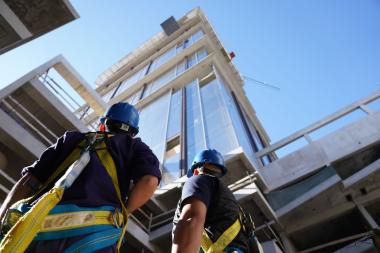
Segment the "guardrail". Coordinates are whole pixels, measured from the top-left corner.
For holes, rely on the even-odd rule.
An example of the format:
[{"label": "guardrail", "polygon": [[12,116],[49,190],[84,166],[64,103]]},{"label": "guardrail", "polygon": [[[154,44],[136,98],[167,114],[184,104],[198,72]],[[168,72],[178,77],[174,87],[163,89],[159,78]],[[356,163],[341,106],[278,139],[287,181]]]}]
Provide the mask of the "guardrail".
[{"label": "guardrail", "polygon": [[[366,105],[380,98],[380,91],[378,91],[352,104],[347,106],[342,109],[311,125],[298,131],[287,137],[263,149],[256,153],[256,157],[260,162],[260,158],[264,156],[269,155],[277,150],[286,146],[300,139],[305,139],[309,144],[313,141],[309,134],[347,115],[359,109],[360,110],[367,114],[374,113]],[[265,167],[261,162],[260,165],[261,167]]]}]

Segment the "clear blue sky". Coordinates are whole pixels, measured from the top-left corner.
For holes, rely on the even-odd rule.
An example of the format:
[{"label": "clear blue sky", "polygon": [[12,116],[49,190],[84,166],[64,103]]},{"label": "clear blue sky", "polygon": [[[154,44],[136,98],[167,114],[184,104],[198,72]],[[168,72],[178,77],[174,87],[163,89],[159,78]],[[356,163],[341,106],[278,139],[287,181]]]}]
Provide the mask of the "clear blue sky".
[{"label": "clear blue sky", "polygon": [[256,83],[247,82],[245,87],[246,93],[273,142],[278,140],[302,128],[375,91],[380,89],[380,2],[376,0],[337,0],[237,1],[226,0],[210,1],[155,1],[95,0],[91,1],[69,0],[81,17],[74,21],[43,36],[0,56],[0,88],[1,88],[58,54],[63,54],[90,84],[93,84],[97,76],[129,52],[161,30],[160,23],[172,15],[178,19],[191,9],[198,6],[203,9],[227,50],[236,52],[234,62],[242,74],[281,87],[280,91],[262,87]]}]

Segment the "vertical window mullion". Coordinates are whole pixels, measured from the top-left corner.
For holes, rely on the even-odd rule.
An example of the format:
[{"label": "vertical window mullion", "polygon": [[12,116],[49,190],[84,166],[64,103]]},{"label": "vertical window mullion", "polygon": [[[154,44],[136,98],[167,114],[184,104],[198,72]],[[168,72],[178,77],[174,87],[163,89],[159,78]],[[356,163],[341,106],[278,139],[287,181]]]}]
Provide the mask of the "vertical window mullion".
[{"label": "vertical window mullion", "polygon": [[181,147],[180,156],[180,177],[186,175],[187,171],[187,158],[188,160],[187,153],[187,119],[186,92],[186,88],[182,86],[181,90],[182,94],[182,104],[181,109],[182,107],[181,118],[181,123],[180,144],[180,149]]}]

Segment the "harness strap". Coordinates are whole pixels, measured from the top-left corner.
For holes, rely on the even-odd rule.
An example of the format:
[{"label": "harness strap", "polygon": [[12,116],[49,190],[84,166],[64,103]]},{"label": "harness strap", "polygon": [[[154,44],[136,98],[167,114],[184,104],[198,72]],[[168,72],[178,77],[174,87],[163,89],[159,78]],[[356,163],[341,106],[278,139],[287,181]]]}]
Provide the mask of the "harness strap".
[{"label": "harness strap", "polygon": [[129,215],[127,210],[122,199],[118,181],[116,167],[114,161],[112,157],[106,148],[106,144],[104,142],[100,143],[99,142],[100,149],[97,149],[96,152],[102,163],[106,169],[111,178],[115,188],[119,201],[121,205],[125,223],[121,231],[121,232],[117,245],[118,250],[120,250],[121,244],[127,228],[128,215]]},{"label": "harness strap", "polygon": [[117,242],[118,239],[122,229],[120,228],[114,228],[94,233],[76,242],[64,250],[63,253],[90,253],[103,248],[113,245]]},{"label": "harness strap", "polygon": [[239,219],[235,219],[237,220],[228,228],[224,231],[222,235],[218,238],[216,242],[213,243],[212,241],[205,230],[203,232],[201,246],[204,252],[207,253],[222,253],[225,248],[230,244],[237,235],[241,229],[241,225]]}]

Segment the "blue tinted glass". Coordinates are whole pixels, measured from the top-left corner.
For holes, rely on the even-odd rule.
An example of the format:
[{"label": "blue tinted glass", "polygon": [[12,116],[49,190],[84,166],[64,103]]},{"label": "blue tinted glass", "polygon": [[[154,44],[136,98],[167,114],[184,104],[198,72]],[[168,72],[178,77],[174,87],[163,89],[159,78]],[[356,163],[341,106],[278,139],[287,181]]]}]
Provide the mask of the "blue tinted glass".
[{"label": "blue tinted glass", "polygon": [[195,53],[193,54],[189,56],[188,55],[187,62],[187,68],[189,68],[196,64],[196,57]]},{"label": "blue tinted glass", "polygon": [[161,164],[163,161],[163,157],[165,149],[166,139],[166,127],[169,105],[170,97],[170,93],[168,93],[160,97],[156,100],[149,104],[141,110],[140,115],[140,120],[139,124],[140,130],[139,135],[142,139],[152,150],[156,154]]},{"label": "blue tinted glass", "polygon": [[182,97],[181,90],[178,90],[172,95],[169,113],[168,127],[167,132],[167,139],[170,139],[176,135],[180,133],[181,125],[181,111]]},{"label": "blue tinted glass", "polygon": [[227,89],[228,89],[224,83],[224,80],[219,76],[218,76],[220,84],[221,91],[228,110],[230,115],[231,120],[234,127],[235,133],[236,136],[240,145],[243,149],[247,156],[251,161],[251,162],[257,166],[258,166],[257,162],[254,155],[254,152],[249,140],[248,134],[243,124],[243,119],[242,119],[238,110],[231,94]]},{"label": "blue tinted glass", "polygon": [[198,62],[205,58],[207,55],[208,54],[206,49],[204,48],[203,48],[197,51],[197,60]]},{"label": "blue tinted glass", "polygon": [[196,153],[200,152],[202,150],[206,148],[204,137],[203,127],[203,123],[201,109],[199,95],[199,90],[197,82],[193,80],[193,82],[186,86],[186,105],[187,113],[186,117],[187,121],[187,147],[188,167],[190,166],[193,159]]},{"label": "blue tinted glass", "polygon": [[183,73],[186,69],[186,59],[182,60],[179,64],[178,62],[177,67],[176,76],[178,76]]},{"label": "blue tinted glass", "polygon": [[180,153],[176,153],[175,155],[165,160],[164,165],[162,171],[162,185],[164,185],[174,181],[174,180],[178,179],[180,174],[179,165],[180,157]]},{"label": "blue tinted glass", "polygon": [[152,93],[160,88],[166,84],[170,81],[175,78],[175,68],[172,68],[154,80],[152,82],[152,88],[150,92],[151,93]]},{"label": "blue tinted glass", "polygon": [[223,95],[220,84],[217,80],[214,80],[209,83],[201,88],[201,95],[203,108],[203,114],[205,122],[205,127],[207,144],[208,148],[216,149],[223,154],[226,154],[231,151],[235,149],[239,146],[234,132],[234,128],[228,111],[227,104],[225,103]]},{"label": "blue tinted glass", "polygon": [[203,37],[204,34],[202,30],[200,30],[196,32],[192,35],[192,43],[194,43],[198,40]]}]

